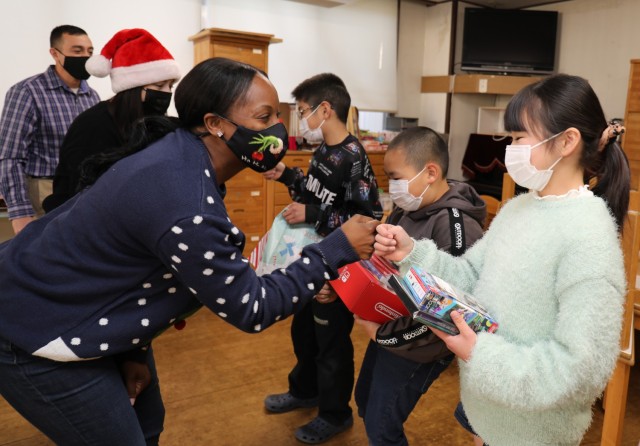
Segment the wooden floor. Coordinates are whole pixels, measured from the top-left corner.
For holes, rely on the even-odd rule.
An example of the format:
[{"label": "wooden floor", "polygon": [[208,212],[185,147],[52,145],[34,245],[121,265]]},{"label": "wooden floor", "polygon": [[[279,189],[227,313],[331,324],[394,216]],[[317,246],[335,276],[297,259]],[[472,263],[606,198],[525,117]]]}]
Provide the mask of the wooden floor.
[{"label": "wooden floor", "polygon": [[[231,327],[204,309],[189,320],[186,328],[181,331],[171,330],[160,337],[154,344],[167,415],[164,435],[160,438],[163,445],[187,444],[191,446],[273,446],[302,445],[293,438],[293,430],[316,415],[313,408],[276,415],[266,414],[261,401],[267,393],[286,391],[286,377],[294,361],[289,335],[290,320],[285,321],[258,335],[245,334]],[[446,446],[471,445],[470,437],[459,427],[452,414],[458,399],[457,367],[452,366],[436,382],[422,400],[406,424],[407,437],[412,445],[442,445]],[[40,446],[53,444],[17,415],[0,397],[0,445],[23,446]],[[623,446],[637,446],[640,436],[640,371],[637,366],[632,371],[625,425]],[[353,429],[324,444],[331,446],[368,446],[361,420],[356,417]],[[594,421],[581,446],[599,446],[602,415],[601,407],[597,404],[594,408]],[[357,370],[368,341],[357,325],[353,333]]]}]

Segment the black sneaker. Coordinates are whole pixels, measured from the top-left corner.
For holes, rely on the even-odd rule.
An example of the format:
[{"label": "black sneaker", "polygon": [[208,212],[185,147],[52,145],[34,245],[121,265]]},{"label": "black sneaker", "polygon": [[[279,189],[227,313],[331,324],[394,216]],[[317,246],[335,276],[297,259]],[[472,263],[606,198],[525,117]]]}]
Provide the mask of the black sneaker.
[{"label": "black sneaker", "polygon": [[318,402],[318,398],[307,398],[309,399],[298,398],[292,395],[288,392],[285,393],[268,395],[265,399],[264,403],[266,410],[273,413],[283,413],[300,408],[311,408],[317,406]]},{"label": "black sneaker", "polygon": [[318,416],[308,423],[296,429],[295,434],[296,439],[304,443],[311,444],[319,444],[325,442],[336,435],[347,430],[353,426],[353,417],[351,416],[340,425],[334,425],[322,418]]}]

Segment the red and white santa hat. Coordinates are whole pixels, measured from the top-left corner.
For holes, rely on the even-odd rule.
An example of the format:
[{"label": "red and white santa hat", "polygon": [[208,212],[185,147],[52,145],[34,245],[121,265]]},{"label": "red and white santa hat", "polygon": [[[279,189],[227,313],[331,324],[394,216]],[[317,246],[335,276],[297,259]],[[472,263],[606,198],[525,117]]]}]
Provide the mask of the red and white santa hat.
[{"label": "red and white santa hat", "polygon": [[99,55],[94,55],[86,62],[86,69],[91,75],[102,78],[110,74],[112,89],[115,93],[132,88],[172,79],[177,80],[181,77],[179,67],[170,53],[156,38],[144,29],[135,28],[122,30],[116,33],[104,47]]}]

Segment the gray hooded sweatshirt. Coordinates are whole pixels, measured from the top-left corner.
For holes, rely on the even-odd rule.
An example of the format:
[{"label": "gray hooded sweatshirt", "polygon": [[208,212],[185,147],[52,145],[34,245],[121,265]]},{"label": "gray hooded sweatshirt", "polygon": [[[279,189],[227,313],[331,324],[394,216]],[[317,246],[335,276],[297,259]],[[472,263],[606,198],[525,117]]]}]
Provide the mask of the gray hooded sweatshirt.
[{"label": "gray hooded sweatshirt", "polygon": [[[483,224],[486,217],[486,207],[484,202],[473,188],[466,183],[448,180],[449,190],[437,201],[416,211],[408,212],[395,207],[387,219],[387,223],[401,226],[414,239],[432,239],[440,249],[449,252],[455,251],[455,240],[451,228],[452,223],[449,209],[456,208],[462,215],[465,246],[458,255],[471,246],[483,235]],[[443,342],[424,325],[415,321],[408,315],[386,323],[379,327],[376,336],[377,343],[398,355],[417,362],[425,363],[440,359],[451,354]]]}]

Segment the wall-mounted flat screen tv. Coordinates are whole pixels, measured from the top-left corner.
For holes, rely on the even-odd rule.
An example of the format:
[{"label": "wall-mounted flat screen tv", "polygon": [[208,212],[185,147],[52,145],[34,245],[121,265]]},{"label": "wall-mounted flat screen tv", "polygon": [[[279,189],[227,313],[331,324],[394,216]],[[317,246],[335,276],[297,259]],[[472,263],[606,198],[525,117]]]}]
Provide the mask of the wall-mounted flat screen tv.
[{"label": "wall-mounted flat screen tv", "polygon": [[558,13],[553,11],[521,10],[510,10],[486,8],[470,8],[465,8],[464,17],[461,70],[471,72],[495,72],[507,74],[548,74],[555,72],[557,31],[558,27]]}]

